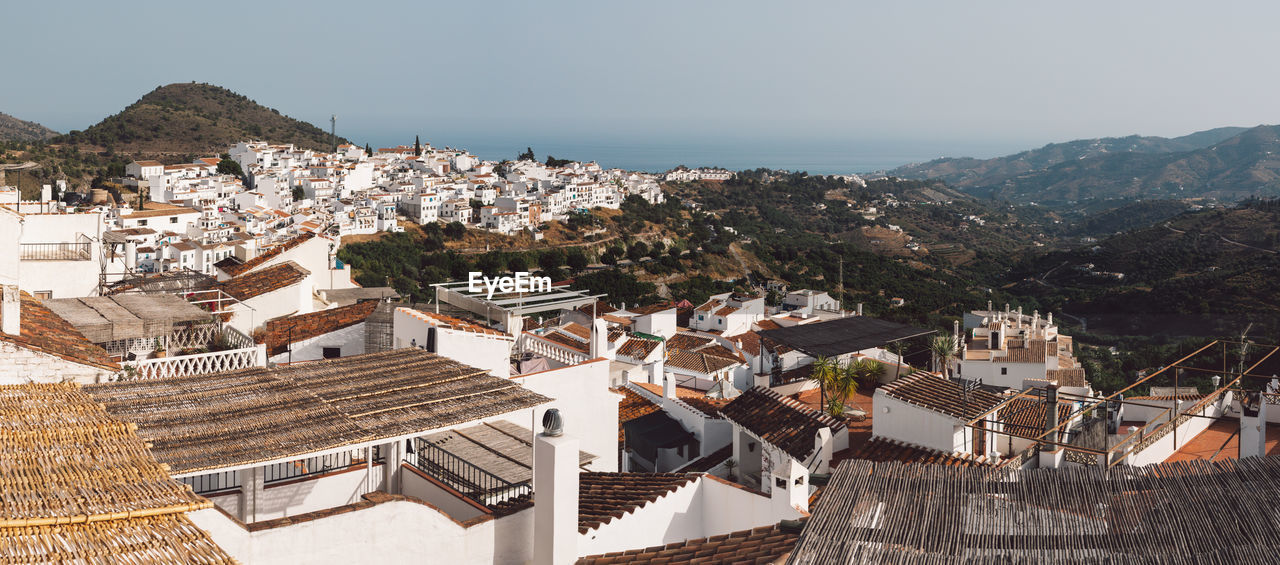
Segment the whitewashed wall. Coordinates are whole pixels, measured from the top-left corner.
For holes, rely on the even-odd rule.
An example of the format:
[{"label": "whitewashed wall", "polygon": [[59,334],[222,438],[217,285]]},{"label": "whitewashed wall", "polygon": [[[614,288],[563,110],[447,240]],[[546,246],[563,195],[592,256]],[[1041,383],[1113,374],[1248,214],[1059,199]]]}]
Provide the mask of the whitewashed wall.
[{"label": "whitewashed wall", "polygon": [[618,405],[623,396],[610,390],[610,362],[602,359],[581,364],[511,378],[530,390],[554,399],[551,403],[535,408],[533,420],[529,420],[529,411],[521,411],[507,417],[511,422],[530,428],[536,434],[541,428],[541,418],[547,409],[558,408],[563,416],[566,434],[579,438],[581,445],[580,449],[598,457],[588,468],[594,471],[617,471],[618,437]]},{"label": "whitewashed wall", "polygon": [[364,353],[366,323],[362,322],[357,324],[318,336],[296,342],[291,345],[292,357],[288,351],[271,357],[270,361],[274,363],[293,362],[317,360],[323,358],[323,349],[327,347],[337,347],[341,349],[340,356],[347,357]]},{"label": "whitewashed wall", "polygon": [[0,340],[0,385],[19,384],[30,382],[44,383],[73,382],[84,384],[105,382],[111,379],[113,371],[77,363],[55,356],[39,352],[19,346],[11,342]]},{"label": "whitewashed wall", "polygon": [[916,406],[884,394],[880,388],[873,396],[873,436],[887,438],[914,445],[950,453],[958,450],[971,450],[972,446],[965,449],[963,427],[957,420],[946,415]]},{"label": "whitewashed wall", "polygon": [[465,527],[434,508],[414,502],[391,501],[358,511],[344,513],[282,527],[250,532],[215,509],[207,509],[187,514],[191,521],[207,532],[216,543],[242,563],[253,564],[295,563],[347,565],[369,561],[384,563],[443,563],[464,565],[521,564],[530,562],[532,557],[532,509]]}]

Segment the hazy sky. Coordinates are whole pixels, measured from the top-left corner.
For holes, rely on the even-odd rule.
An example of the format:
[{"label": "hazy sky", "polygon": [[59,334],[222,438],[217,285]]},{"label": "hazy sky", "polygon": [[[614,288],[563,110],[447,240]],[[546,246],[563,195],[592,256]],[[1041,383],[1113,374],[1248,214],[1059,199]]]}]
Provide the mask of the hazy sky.
[{"label": "hazy sky", "polygon": [[340,134],[384,144],[421,132],[424,139],[536,138],[719,140],[829,140],[928,144],[955,153],[992,153],[1076,138],[1137,133],[1173,136],[1218,126],[1280,122],[1280,75],[1271,61],[1280,50],[1280,2],[1007,2],[605,1],[316,2],[19,2],[0,7],[0,110],[63,131],[89,126],[163,83],[198,81],[225,86],[282,112],[327,127],[329,113],[338,113]]}]

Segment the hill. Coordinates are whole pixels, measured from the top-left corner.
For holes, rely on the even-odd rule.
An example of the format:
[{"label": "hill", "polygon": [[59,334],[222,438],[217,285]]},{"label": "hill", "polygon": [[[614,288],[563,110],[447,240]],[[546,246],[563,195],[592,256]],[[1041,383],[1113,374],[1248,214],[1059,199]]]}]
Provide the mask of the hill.
[{"label": "hill", "polygon": [[[57,143],[84,144],[106,147],[117,152],[141,154],[206,154],[226,151],[227,147],[236,142],[248,139],[260,139],[275,143],[290,143],[303,148],[320,150],[332,147],[329,133],[311,124],[290,118],[273,109],[263,106],[244,96],[217,86],[200,83],[182,83],[158,87],[118,113],[107,118],[83,131],[70,133],[53,140]],[[347,143],[346,139],[338,138],[337,143]]]},{"label": "hill", "polygon": [[1280,333],[1280,306],[1274,299],[1280,288],[1280,201],[1249,200],[1234,208],[1206,210],[1181,214],[1155,226],[1126,232],[1074,250],[1049,253],[1016,266],[1008,278],[1017,281],[1010,291],[1032,297],[1049,308],[1087,318],[1090,331],[1124,335],[1234,335],[1252,322],[1260,335]]},{"label": "hill", "polygon": [[[921,179],[940,179],[960,189],[985,196],[992,195],[1018,201],[1046,201],[1092,197],[1103,190],[1123,189],[1125,195],[1142,192],[1144,184],[1116,186],[1134,180],[1124,175],[1139,171],[1151,171],[1183,154],[1206,150],[1215,145],[1227,142],[1254,130],[1236,127],[1224,127],[1173,138],[1135,136],[1081,140],[1047,145],[1041,148],[990,159],[946,158],[898,168],[888,173],[892,176]],[[1153,187],[1167,179],[1158,179]]]},{"label": "hill", "polygon": [[59,135],[57,132],[37,123],[22,120],[7,114],[0,112],[0,141],[21,141],[26,142],[47,140]]}]

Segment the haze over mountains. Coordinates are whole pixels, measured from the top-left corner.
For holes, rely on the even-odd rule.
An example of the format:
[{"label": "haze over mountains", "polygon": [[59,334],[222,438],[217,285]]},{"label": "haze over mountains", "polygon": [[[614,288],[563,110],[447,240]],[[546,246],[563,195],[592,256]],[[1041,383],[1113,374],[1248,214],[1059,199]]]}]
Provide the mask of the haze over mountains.
[{"label": "haze over mountains", "polygon": [[896,168],[888,174],[905,178],[938,178],[971,194],[1022,203],[1064,204],[1091,199],[1176,198],[1210,197],[1225,201],[1236,201],[1253,196],[1268,197],[1280,196],[1280,126],[1263,125],[1252,128],[1224,127],[1170,139],[1138,136],[1071,141],[994,159],[948,158]]}]

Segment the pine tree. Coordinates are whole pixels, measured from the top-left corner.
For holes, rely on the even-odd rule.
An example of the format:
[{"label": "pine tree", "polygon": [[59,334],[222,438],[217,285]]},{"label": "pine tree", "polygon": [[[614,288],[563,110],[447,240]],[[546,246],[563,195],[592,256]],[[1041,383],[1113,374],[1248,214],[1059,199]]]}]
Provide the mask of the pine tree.
[{"label": "pine tree", "polygon": [[365,149],[367,156],[372,156],[373,154],[372,150],[369,144],[367,142],[366,145]]},{"label": "pine tree", "polygon": [[415,156],[421,156],[422,153],[420,141],[418,136],[415,136],[415,141],[414,148]]}]

